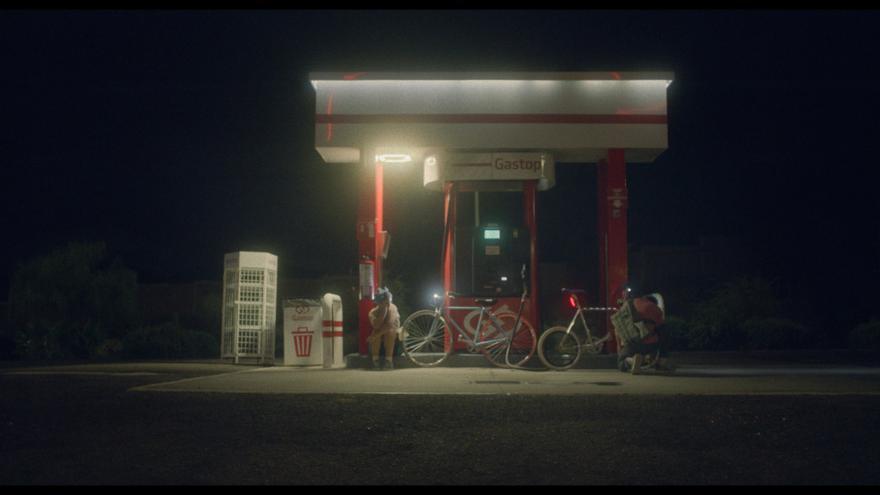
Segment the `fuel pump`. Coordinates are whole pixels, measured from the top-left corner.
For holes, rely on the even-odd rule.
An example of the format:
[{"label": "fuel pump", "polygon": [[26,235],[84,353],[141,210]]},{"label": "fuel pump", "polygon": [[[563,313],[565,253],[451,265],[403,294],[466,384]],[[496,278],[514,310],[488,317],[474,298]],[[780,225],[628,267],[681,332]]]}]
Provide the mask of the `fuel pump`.
[{"label": "fuel pump", "polygon": [[519,268],[523,265],[529,263],[529,230],[523,227],[510,227],[493,224],[488,224],[477,229],[477,234],[473,240],[472,259],[473,295],[483,297],[511,297],[519,295],[522,291],[523,278],[517,276]]}]

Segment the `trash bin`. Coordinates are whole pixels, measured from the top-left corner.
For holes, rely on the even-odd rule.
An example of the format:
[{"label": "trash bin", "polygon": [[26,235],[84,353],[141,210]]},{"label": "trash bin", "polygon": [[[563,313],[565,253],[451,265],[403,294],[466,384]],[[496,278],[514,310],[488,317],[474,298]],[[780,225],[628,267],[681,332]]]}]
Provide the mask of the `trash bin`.
[{"label": "trash bin", "polygon": [[284,366],[305,366],[322,365],[324,361],[323,316],[323,309],[321,300],[305,299],[292,299],[284,301],[283,313],[284,323]]},{"label": "trash bin", "polygon": [[335,294],[327,293],[322,297],[323,321],[323,368],[330,368],[345,367],[343,355],[343,318],[341,297]]}]

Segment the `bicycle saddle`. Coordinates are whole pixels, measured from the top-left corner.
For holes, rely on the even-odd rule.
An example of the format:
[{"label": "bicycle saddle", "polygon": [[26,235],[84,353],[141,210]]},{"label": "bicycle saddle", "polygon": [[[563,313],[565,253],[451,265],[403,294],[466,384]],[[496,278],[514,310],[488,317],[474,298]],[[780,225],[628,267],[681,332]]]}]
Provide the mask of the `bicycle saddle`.
[{"label": "bicycle saddle", "polygon": [[483,307],[490,307],[494,305],[497,301],[496,299],[490,298],[476,298],[478,299],[474,299],[474,302],[479,305]]},{"label": "bicycle saddle", "polygon": [[564,293],[578,293],[582,294],[585,293],[585,289],[577,289],[563,288],[560,290]]}]

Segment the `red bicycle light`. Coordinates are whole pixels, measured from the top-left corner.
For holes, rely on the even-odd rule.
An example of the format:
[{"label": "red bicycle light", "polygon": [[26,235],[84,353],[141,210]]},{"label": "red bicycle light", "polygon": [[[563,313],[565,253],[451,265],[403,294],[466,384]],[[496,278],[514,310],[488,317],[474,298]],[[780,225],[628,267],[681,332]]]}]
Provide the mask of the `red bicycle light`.
[{"label": "red bicycle light", "polygon": [[569,298],[569,303],[572,308],[577,308],[577,301],[574,295],[570,295]]}]

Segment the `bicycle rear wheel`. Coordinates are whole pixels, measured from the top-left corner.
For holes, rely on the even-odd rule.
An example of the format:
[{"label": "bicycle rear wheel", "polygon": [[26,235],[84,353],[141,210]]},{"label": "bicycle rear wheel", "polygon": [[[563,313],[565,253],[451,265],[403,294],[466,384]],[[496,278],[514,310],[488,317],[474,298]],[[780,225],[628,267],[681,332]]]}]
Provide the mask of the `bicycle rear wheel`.
[{"label": "bicycle rear wheel", "polygon": [[508,347],[505,358],[507,365],[514,368],[523,366],[535,353],[537,346],[537,336],[536,332],[530,323],[525,320],[520,320],[520,328],[516,330],[510,346]]},{"label": "bicycle rear wheel", "polygon": [[432,310],[420,310],[410,315],[404,322],[402,326],[401,337],[404,355],[415,364],[424,367],[435,366],[446,360],[450,353],[452,348],[446,346],[447,325],[444,318]]},{"label": "bicycle rear wheel", "polygon": [[516,315],[511,313],[503,313],[496,316],[502,325],[501,332],[493,325],[488,326],[489,331],[485,334],[484,338],[489,339],[502,337],[504,340],[487,347],[483,351],[486,358],[495,365],[501,367],[521,367],[530,359],[536,350],[537,342],[536,332],[530,323],[526,319],[521,319],[515,333],[513,328],[516,321]]},{"label": "bicycle rear wheel", "polygon": [[543,364],[549,368],[556,370],[565,370],[570,368],[578,362],[581,352],[581,345],[576,335],[572,332],[567,332],[567,327],[561,326],[555,326],[546,330],[541,336],[538,342],[538,355]]}]

